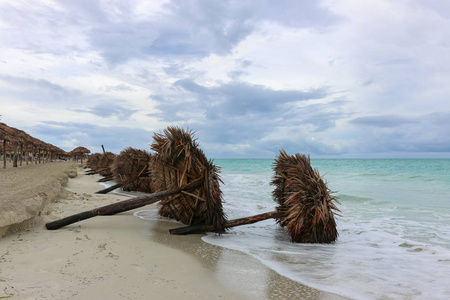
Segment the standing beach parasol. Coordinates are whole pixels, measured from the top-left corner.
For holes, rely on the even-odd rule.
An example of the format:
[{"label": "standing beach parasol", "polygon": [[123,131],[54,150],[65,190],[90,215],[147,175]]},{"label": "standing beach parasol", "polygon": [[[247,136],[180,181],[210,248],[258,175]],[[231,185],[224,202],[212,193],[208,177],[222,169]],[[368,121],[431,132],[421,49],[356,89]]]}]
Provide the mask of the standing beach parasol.
[{"label": "standing beach parasol", "polygon": [[[275,211],[244,218],[228,221],[225,225],[226,228],[249,224],[272,218],[276,219],[278,224],[286,228],[291,238],[291,242],[304,243],[330,243],[335,241],[338,236],[334,215],[334,211],[339,211],[335,204],[337,201],[330,191],[317,170],[313,169],[310,164],[310,158],[304,155],[298,154],[293,156],[287,155],[283,149],[276,159],[274,169],[275,173],[272,183],[275,187],[273,193],[274,199],[278,204]],[[204,232],[215,230],[210,226],[192,226],[169,230],[173,234],[184,234]]]},{"label": "standing beach parasol", "polygon": [[75,160],[79,159],[77,158],[79,157],[81,161],[81,165],[83,162],[83,156],[88,155],[86,154],[90,153],[90,150],[84,147],[83,147],[79,146],[81,147],[76,147],[76,148],[69,152],[69,154],[74,156]]}]

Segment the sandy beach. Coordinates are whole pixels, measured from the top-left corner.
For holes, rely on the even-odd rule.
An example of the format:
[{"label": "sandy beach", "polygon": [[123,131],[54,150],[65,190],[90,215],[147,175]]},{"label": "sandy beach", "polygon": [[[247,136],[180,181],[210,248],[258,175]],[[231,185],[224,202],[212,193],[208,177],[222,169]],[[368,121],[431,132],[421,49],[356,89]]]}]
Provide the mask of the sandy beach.
[{"label": "sandy beach", "polygon": [[[60,162],[29,166],[24,166],[13,169],[9,166],[0,172],[2,192],[0,196],[1,217],[0,232],[4,237],[0,239],[0,299],[201,299],[342,299],[337,296],[307,287],[280,275],[246,254],[208,244],[202,241],[200,235],[186,236],[171,236],[167,230],[181,225],[177,222],[160,220],[156,221],[144,220],[134,216],[135,212],[144,209],[157,209],[157,204],[111,216],[96,217],[53,231],[45,230],[45,223],[67,216],[129,198],[129,196],[116,194],[98,195],[94,193],[104,187],[97,182],[99,175],[86,176],[78,163]],[[77,171],[77,177],[68,179],[68,175],[75,176],[73,169]],[[17,224],[8,227],[7,220]]]}]

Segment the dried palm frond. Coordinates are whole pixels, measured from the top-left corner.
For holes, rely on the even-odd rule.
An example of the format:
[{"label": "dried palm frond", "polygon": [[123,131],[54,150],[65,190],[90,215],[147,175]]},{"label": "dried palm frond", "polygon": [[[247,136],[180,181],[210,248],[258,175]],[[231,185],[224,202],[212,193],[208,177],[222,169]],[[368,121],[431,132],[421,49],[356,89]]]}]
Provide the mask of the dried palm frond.
[{"label": "dried palm frond", "polygon": [[95,153],[91,155],[90,155],[86,163],[89,168],[93,171],[95,171],[98,167],[98,165],[101,155],[100,153]]},{"label": "dried palm frond", "polygon": [[331,243],[337,239],[338,233],[334,216],[334,211],[339,211],[335,204],[337,200],[329,189],[317,170],[313,169],[310,164],[310,158],[304,155],[298,154],[289,157],[283,149],[275,161],[275,165],[274,169],[275,173],[272,183],[276,187],[273,193],[274,200],[279,204],[276,208],[278,212],[277,222],[289,232],[292,242],[307,243]]},{"label": "dried palm frond", "polygon": [[121,185],[123,190],[128,191],[137,191],[151,193],[150,182],[150,176],[148,170],[149,162],[152,155],[146,151],[128,147],[120,152],[120,154],[116,156],[111,166],[111,171],[116,182]]},{"label": "dried palm frond", "polygon": [[168,127],[163,134],[156,133],[151,148],[156,152],[150,162],[149,168],[151,171],[152,191],[156,192],[183,186],[197,180],[204,180],[201,187],[173,196],[161,201],[161,206],[159,211],[160,215],[178,220],[185,224],[192,225],[210,225],[214,226],[214,232],[221,233],[225,231],[224,225],[226,221],[226,218],[222,208],[222,193],[220,189],[221,180],[218,174],[220,169],[208,160],[195,139],[193,139],[193,132],[176,127]]},{"label": "dried palm frond", "polygon": [[106,152],[106,153],[100,155],[100,158],[98,162],[96,171],[102,176],[106,177],[112,175],[111,168],[110,170],[111,165],[113,162],[116,155],[110,152]]}]

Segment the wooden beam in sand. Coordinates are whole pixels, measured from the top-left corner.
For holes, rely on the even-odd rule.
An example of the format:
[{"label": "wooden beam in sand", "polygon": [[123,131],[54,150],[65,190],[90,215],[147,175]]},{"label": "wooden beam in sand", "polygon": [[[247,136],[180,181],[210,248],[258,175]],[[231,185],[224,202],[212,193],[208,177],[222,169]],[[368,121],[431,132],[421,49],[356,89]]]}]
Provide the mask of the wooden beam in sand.
[{"label": "wooden beam in sand", "polygon": [[160,200],[174,195],[179,194],[183,191],[188,191],[196,188],[202,185],[205,180],[202,178],[182,187],[162,191],[145,196],[141,196],[125,200],[115,203],[91,210],[80,213],[55,221],[47,223],[45,227],[49,230],[53,230],[87,219],[97,216],[113,215],[115,214],[134,209],[154,203]]}]

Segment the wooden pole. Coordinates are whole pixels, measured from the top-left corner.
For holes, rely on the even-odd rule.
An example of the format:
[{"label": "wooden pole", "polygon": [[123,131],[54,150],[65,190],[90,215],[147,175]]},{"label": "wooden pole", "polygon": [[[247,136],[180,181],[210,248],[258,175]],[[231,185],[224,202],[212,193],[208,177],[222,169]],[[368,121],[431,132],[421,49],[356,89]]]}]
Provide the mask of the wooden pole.
[{"label": "wooden pole", "polygon": [[102,178],[96,181],[99,182],[103,182],[110,181],[114,179],[114,176],[110,175],[112,176],[109,176]]},{"label": "wooden pole", "polygon": [[20,166],[22,166],[23,156],[23,143],[21,143],[20,148]]},{"label": "wooden pole", "polygon": [[6,154],[6,140],[3,139],[3,150],[2,152],[3,156],[2,160],[3,158],[3,168],[6,168],[6,156],[5,158]]},{"label": "wooden pole", "polygon": [[105,149],[103,145],[101,145],[102,149],[104,154],[106,154],[106,153]]},{"label": "wooden pole", "polygon": [[15,144],[14,149],[13,163],[13,167],[18,167],[17,163],[18,157],[18,144]]},{"label": "wooden pole", "polygon": [[53,230],[90,218],[101,215],[112,215],[137,208],[154,203],[164,198],[180,193],[184,190],[189,190],[199,187],[203,182],[203,177],[201,179],[193,182],[183,187],[167,190],[151,194],[147,196],[141,196],[125,200],[98,208],[73,215],[56,221],[50,222],[45,225],[48,230]]},{"label": "wooden pole", "polygon": [[[274,211],[238,219],[230,220],[225,224],[225,228],[229,228],[244,225],[252,224],[261,221],[273,218],[277,218],[279,216],[278,212]],[[169,230],[170,234],[179,235],[184,235],[197,233],[201,233],[215,231],[215,227],[211,225],[194,225],[192,226],[181,227]]]},{"label": "wooden pole", "polygon": [[116,184],[112,186],[96,192],[96,194],[105,194],[118,188],[121,187],[121,184]]}]

